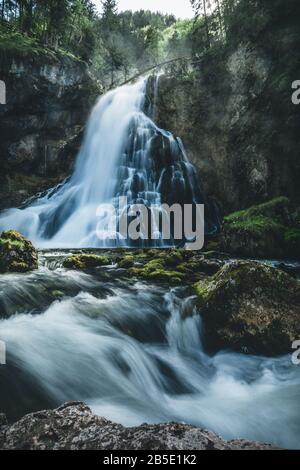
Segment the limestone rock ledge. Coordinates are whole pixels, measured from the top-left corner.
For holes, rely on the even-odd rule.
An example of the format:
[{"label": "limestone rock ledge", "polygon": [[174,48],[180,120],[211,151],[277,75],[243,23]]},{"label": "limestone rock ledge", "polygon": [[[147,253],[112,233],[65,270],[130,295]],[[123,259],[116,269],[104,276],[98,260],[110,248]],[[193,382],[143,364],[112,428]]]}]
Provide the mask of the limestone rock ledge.
[{"label": "limestone rock ledge", "polygon": [[0,449],[5,450],[139,450],[271,450],[271,446],[255,442],[241,441],[233,441],[227,442],[214,434],[188,425],[175,423],[154,425],[144,425],[132,428],[126,428],[121,425],[110,422],[103,418],[94,415],[88,406],[80,402],[69,402],[55,410],[43,411],[27,415],[15,424],[8,425],[3,415],[0,421]]}]

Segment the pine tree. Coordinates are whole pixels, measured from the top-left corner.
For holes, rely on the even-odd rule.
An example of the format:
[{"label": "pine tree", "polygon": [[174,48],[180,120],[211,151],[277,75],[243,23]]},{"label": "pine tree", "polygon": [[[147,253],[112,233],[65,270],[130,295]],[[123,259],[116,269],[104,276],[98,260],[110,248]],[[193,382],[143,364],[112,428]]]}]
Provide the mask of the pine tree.
[{"label": "pine tree", "polygon": [[115,19],[118,13],[118,4],[117,0],[102,0],[101,3],[102,3],[103,13],[103,19],[109,23],[110,22],[114,22]]}]

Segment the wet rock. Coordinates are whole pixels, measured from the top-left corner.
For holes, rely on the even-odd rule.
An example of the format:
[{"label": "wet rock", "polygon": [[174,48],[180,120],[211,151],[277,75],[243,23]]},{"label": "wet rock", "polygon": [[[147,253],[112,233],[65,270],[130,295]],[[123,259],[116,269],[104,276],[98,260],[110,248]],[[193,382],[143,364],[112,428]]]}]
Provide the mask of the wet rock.
[{"label": "wet rock", "polygon": [[[1,163],[0,186],[0,209],[18,205],[28,197],[33,196],[38,192],[57,184],[69,175],[83,137],[82,129],[85,125],[91,106],[99,93],[97,84],[91,75],[85,63],[58,53],[54,56],[40,54],[32,56],[8,52],[1,59],[1,77],[9,86],[9,98],[6,104],[0,107],[0,130],[1,138],[0,147]],[[23,177],[15,181],[17,173]],[[18,191],[24,192],[23,196]]]},{"label": "wet rock", "polygon": [[[286,56],[285,46],[287,38],[294,37],[288,26],[280,31],[282,41],[273,41],[272,45],[278,48],[272,59],[268,51],[270,33],[278,35],[274,24],[269,24],[262,33],[265,38],[258,48],[257,39],[253,36],[252,44],[243,41],[232,48],[219,48],[216,57],[205,53],[195,64],[195,73],[189,73],[186,69],[186,64],[178,62],[165,70],[165,74],[160,76],[158,90],[155,103],[155,122],[161,128],[170,130],[174,135],[180,135],[190,160],[196,167],[201,177],[206,194],[215,198],[227,214],[228,213],[260,203],[270,198],[280,195],[287,195],[293,200],[299,200],[299,127],[298,106],[291,107],[283,91],[286,87],[283,79],[282,68],[277,67],[278,57]],[[285,70],[287,77],[293,73]]]},{"label": "wet rock", "polygon": [[148,250],[143,250],[135,252],[129,252],[118,260],[118,266],[127,269],[127,276],[157,282],[162,282],[169,283],[173,285],[177,285],[183,282],[190,283],[194,282],[205,275],[214,275],[223,265],[226,260],[219,260],[211,256],[206,256],[200,252],[196,252],[186,251],[182,249],[152,249]]},{"label": "wet rock", "polygon": [[300,337],[300,285],[296,280],[284,272],[272,267],[253,262],[237,261],[226,265],[211,279],[200,280],[194,287],[198,300],[199,309],[204,320],[207,336],[207,348],[214,350],[228,348],[236,351],[269,356],[275,356],[291,353],[292,342]]},{"label": "wet rock", "polygon": [[5,414],[1,413],[0,414],[0,427],[3,426],[7,425],[8,424],[7,419]]},{"label": "wet rock", "polygon": [[1,233],[0,239],[0,272],[27,272],[38,268],[38,254],[32,243],[16,231],[12,230]]},{"label": "wet rock", "polygon": [[225,222],[221,234],[221,249],[234,255],[238,256],[256,258],[300,258],[300,218],[296,211],[292,207],[288,198],[281,197],[260,205],[252,207],[246,210],[234,213],[225,218]]},{"label": "wet rock", "polygon": [[128,269],[128,276],[139,278],[145,280],[163,282],[173,284],[181,283],[186,277],[186,273],[182,272],[179,267],[182,262],[183,264],[183,253],[179,250],[157,250],[154,249],[150,250],[144,250],[142,257],[137,260],[139,265]]},{"label": "wet rock", "polygon": [[128,254],[121,258],[118,262],[118,267],[123,269],[127,269],[133,267],[135,262],[135,259],[133,255],[132,254]]},{"label": "wet rock", "polygon": [[72,256],[65,259],[62,265],[66,268],[80,270],[86,270],[108,265],[112,263],[108,256],[101,256],[93,254],[80,254]]},{"label": "wet rock", "polygon": [[227,442],[213,433],[184,424],[175,424],[144,425],[133,428],[126,428],[121,425],[110,422],[103,418],[93,415],[90,409],[83,402],[68,403],[53,411],[42,411],[28,415],[13,425],[0,427],[0,448],[4,450],[12,449],[17,450],[190,450],[236,450],[241,449],[270,450],[272,446],[255,442],[241,441],[233,441]]}]

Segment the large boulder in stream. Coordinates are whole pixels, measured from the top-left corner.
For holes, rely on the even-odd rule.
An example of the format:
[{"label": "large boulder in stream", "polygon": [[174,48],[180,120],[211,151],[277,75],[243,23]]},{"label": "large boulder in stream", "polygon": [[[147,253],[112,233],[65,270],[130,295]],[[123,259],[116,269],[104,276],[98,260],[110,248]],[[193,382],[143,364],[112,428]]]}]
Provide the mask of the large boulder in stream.
[{"label": "large boulder in stream", "polygon": [[27,272],[38,268],[38,253],[33,244],[18,232],[14,230],[10,230],[2,233],[0,237],[0,272],[4,273],[7,272]]},{"label": "large boulder in stream", "polygon": [[104,255],[88,254],[76,254],[66,258],[63,263],[63,265],[65,268],[77,270],[89,270],[104,266],[111,264],[111,261],[109,257]]},{"label": "large boulder in stream", "polygon": [[55,410],[43,411],[27,415],[18,422],[12,425],[5,424],[5,420],[0,421],[0,449],[5,450],[271,450],[271,446],[261,443],[238,440],[234,441],[226,441],[211,432],[188,425],[172,423],[170,424],[144,425],[132,428],[127,428],[92,414],[88,406],[79,402],[70,402]]},{"label": "large boulder in stream", "polygon": [[292,343],[300,338],[300,283],[285,273],[272,267],[255,262],[237,261],[226,265],[212,278],[201,280],[194,285],[198,300],[199,311],[203,317],[206,330],[206,345],[210,350],[230,349],[241,352],[270,356],[284,355],[292,352]]}]

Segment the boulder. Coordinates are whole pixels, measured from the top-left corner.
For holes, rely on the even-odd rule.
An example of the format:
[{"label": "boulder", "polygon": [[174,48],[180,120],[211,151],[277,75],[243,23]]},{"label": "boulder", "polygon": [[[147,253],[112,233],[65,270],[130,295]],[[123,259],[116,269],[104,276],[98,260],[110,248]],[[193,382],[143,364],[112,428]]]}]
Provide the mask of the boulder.
[{"label": "boulder", "polygon": [[300,337],[300,283],[284,272],[272,267],[255,262],[239,261],[227,264],[212,278],[201,280],[194,285],[199,310],[203,316],[207,339],[206,347],[211,350],[230,349],[240,352],[247,352],[258,355],[275,356],[287,354],[292,352],[292,343]]},{"label": "boulder", "polygon": [[115,424],[93,414],[86,404],[78,402],[70,402],[55,410],[43,411],[27,415],[17,423],[0,427],[0,449],[5,450],[209,450],[272,450],[270,445],[239,440],[227,442],[213,433],[189,425],[172,423],[170,424],[144,425],[132,428],[126,428],[119,424]]},{"label": "boulder", "polygon": [[38,253],[32,243],[15,230],[11,230],[2,233],[0,237],[0,272],[24,272],[31,271],[38,268]]},{"label": "boulder", "polygon": [[288,198],[280,197],[263,204],[238,212],[233,213],[225,218],[221,236],[221,249],[233,255],[237,256],[255,258],[289,258],[300,259],[300,214],[292,206]]},{"label": "boulder", "polygon": [[78,270],[87,270],[95,268],[109,265],[111,262],[110,257],[106,256],[91,254],[78,254],[73,256],[68,257],[64,260],[63,265],[66,268]]}]

